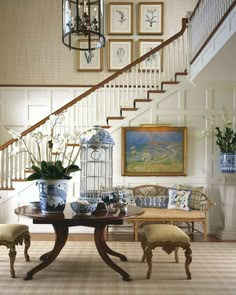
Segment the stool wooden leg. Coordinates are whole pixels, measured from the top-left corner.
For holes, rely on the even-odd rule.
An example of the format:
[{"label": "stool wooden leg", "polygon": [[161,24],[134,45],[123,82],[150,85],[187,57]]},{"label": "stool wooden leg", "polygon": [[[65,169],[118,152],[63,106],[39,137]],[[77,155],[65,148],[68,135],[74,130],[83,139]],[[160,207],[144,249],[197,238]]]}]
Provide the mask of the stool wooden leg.
[{"label": "stool wooden leg", "polygon": [[10,264],[10,273],[12,278],[15,278],[14,261],[15,262],[16,255],[17,253],[15,249],[15,245],[13,245],[8,248],[10,248],[9,252]]},{"label": "stool wooden leg", "polygon": [[147,246],[146,253],[146,258],[148,266],[148,270],[147,272],[146,279],[150,279],[152,270],[152,255],[153,257],[152,250],[148,247]]},{"label": "stool wooden leg", "polygon": [[204,241],[207,241],[207,222],[203,222],[204,234]]},{"label": "stool wooden leg", "polygon": [[189,266],[192,261],[192,251],[190,247],[188,247],[187,249],[186,247],[185,254],[186,259],[185,262],[185,269],[186,271],[187,277],[190,281],[191,277],[191,274],[189,268]]},{"label": "stool wooden leg", "polygon": [[144,233],[143,235],[142,233],[141,238],[141,246],[143,250],[142,262],[145,262],[146,260],[146,256],[147,256],[146,252],[147,246],[147,241]]},{"label": "stool wooden leg", "polygon": [[134,222],[134,241],[138,241],[138,232],[139,226],[138,222]]},{"label": "stool wooden leg", "polygon": [[31,238],[29,233],[26,233],[24,237],[24,242],[25,246],[24,251],[24,255],[27,262],[30,261],[29,255],[28,254],[28,250],[31,244]]},{"label": "stool wooden leg", "polygon": [[179,247],[176,247],[175,250],[175,262],[178,263],[179,263],[178,251]]}]

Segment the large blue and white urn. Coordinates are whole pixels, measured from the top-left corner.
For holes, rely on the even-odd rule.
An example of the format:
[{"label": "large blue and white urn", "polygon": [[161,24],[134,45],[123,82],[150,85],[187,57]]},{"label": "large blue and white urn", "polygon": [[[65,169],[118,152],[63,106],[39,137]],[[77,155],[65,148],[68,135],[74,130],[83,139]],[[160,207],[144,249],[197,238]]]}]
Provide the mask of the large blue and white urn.
[{"label": "large blue and white urn", "polygon": [[45,213],[61,213],[64,211],[66,204],[68,188],[69,183],[69,179],[39,179],[38,181],[38,185],[40,201],[40,207],[42,212]]},{"label": "large blue and white urn", "polygon": [[230,153],[220,153],[220,164],[221,172],[224,173],[236,173],[236,153],[234,152]]}]

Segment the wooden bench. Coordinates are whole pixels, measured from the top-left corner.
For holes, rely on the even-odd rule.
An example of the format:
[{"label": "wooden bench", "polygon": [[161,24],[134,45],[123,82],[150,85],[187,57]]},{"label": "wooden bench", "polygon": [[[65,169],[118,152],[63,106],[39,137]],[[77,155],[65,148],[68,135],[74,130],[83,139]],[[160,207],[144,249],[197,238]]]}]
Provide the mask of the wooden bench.
[{"label": "wooden bench", "polygon": [[[204,236],[205,241],[207,237],[207,222],[208,212],[209,208],[215,204],[210,201],[204,193],[199,193],[199,209],[192,209],[188,211],[183,210],[159,208],[145,208],[145,212],[143,214],[133,217],[128,218],[127,220],[129,223],[133,223],[134,239],[136,241],[138,241],[139,229],[142,224],[149,223],[154,223],[156,222],[161,223],[165,223],[177,225],[180,223],[187,223],[190,233],[190,237],[195,231],[202,232]],[[168,196],[168,188],[163,186],[155,185],[144,185],[131,188],[133,193],[134,198],[138,196],[140,197],[153,196],[165,197]],[[200,230],[196,228],[195,223],[199,223],[202,227]]]}]

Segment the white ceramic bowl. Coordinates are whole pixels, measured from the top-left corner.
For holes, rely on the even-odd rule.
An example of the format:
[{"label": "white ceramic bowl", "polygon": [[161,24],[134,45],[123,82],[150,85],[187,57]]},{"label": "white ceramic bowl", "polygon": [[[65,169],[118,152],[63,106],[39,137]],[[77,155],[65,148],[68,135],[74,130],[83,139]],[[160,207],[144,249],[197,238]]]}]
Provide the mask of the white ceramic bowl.
[{"label": "white ceramic bowl", "polygon": [[96,209],[99,201],[99,199],[93,198],[82,198],[70,203],[72,210],[77,214],[84,214],[89,215],[93,213]]}]

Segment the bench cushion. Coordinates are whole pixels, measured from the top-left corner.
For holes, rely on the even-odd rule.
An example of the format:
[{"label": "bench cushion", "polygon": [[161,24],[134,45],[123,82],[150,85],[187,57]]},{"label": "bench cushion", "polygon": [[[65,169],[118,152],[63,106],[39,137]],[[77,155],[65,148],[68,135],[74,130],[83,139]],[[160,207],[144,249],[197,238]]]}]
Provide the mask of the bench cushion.
[{"label": "bench cushion", "polygon": [[190,243],[190,239],[181,229],[174,225],[158,224],[154,224],[152,225],[148,225],[144,226],[142,231],[146,236],[148,243],[161,242],[165,242],[169,241],[174,242],[179,242]]},{"label": "bench cushion", "polygon": [[29,230],[29,227],[25,225],[19,224],[0,224],[0,241],[3,241],[14,242],[15,239],[20,235]]},{"label": "bench cushion", "polygon": [[150,208],[145,208],[145,210],[143,214],[135,216],[134,218],[131,217],[127,219],[143,220],[147,220],[147,222],[149,218],[151,220],[155,219],[157,221],[167,221],[171,220],[184,221],[192,221],[196,220],[205,219],[205,212],[197,210],[186,211],[182,210],[178,210],[172,209],[173,210],[168,209]]}]

